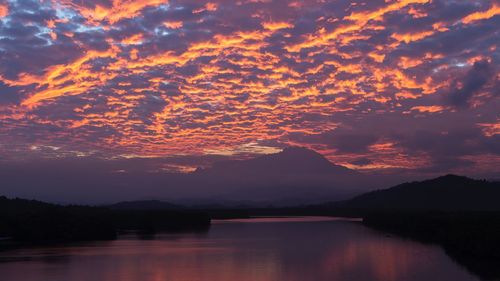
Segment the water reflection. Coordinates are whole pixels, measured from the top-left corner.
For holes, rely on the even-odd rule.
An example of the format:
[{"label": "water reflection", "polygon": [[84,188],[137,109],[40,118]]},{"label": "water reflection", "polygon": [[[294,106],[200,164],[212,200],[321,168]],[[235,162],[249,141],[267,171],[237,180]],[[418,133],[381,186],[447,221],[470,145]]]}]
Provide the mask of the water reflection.
[{"label": "water reflection", "polygon": [[183,234],[161,235],[152,240],[140,240],[133,237],[124,237],[118,241],[77,245],[69,247],[55,247],[19,250],[0,253],[0,259],[12,261],[0,263],[0,275],[4,281],[85,281],[89,280],[154,281],[166,280],[193,281],[251,281],[357,280],[381,280],[385,281],[400,280],[414,281],[429,280],[478,280],[451,261],[439,247],[425,245],[388,236],[368,229],[356,222],[326,220],[315,218],[310,221],[306,219],[283,219],[258,219],[251,221],[236,221],[214,224],[207,234]]}]

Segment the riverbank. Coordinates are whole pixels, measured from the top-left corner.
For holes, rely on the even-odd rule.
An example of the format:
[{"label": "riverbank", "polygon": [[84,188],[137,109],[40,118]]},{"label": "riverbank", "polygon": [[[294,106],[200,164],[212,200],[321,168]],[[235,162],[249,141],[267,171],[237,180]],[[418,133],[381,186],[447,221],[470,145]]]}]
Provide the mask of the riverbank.
[{"label": "riverbank", "polygon": [[391,233],[425,243],[431,243],[441,245],[446,253],[457,262],[484,280],[500,280],[500,212],[428,212],[410,213],[400,212],[396,213],[386,212],[384,213],[374,213],[363,216],[363,224],[367,226],[384,232]]}]

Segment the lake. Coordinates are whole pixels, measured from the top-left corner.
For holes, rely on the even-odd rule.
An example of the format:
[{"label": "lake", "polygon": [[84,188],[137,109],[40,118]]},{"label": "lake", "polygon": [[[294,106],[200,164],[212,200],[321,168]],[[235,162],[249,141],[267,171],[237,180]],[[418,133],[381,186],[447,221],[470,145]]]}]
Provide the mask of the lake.
[{"label": "lake", "polygon": [[84,243],[70,245],[11,250],[0,252],[0,280],[5,281],[164,281],[168,280],[183,281],[329,281],[365,281],[376,280],[385,281],[480,280],[449,258],[439,246],[427,245],[378,232],[363,226],[360,222],[330,218],[310,217],[306,218],[260,218],[240,220],[214,221],[208,232],[195,234],[162,234],[151,237],[122,236],[116,241]]}]

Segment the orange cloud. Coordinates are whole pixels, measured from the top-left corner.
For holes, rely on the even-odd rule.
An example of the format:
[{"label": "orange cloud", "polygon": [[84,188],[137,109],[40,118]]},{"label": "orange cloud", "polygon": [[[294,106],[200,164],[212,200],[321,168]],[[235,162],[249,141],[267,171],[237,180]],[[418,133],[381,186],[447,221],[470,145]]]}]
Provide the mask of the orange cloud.
[{"label": "orange cloud", "polygon": [[218,6],[216,3],[212,3],[210,2],[206,4],[205,7],[207,11],[216,11]]},{"label": "orange cloud", "polygon": [[294,25],[286,22],[263,22],[262,25],[265,29],[268,29],[273,31],[281,29],[289,28],[293,28]]},{"label": "orange cloud", "polygon": [[433,113],[440,112],[444,110],[444,107],[440,106],[432,105],[434,106],[415,106],[410,109],[413,110],[418,111],[424,113],[422,112]]},{"label": "orange cloud", "polygon": [[469,15],[462,19],[462,23],[467,24],[473,23],[473,22],[492,18],[493,17],[500,14],[500,7],[497,3],[493,3],[491,7],[488,10],[484,11],[475,12]]},{"label": "orange cloud", "polygon": [[398,34],[396,33],[392,35],[392,38],[396,39],[397,41],[401,41],[407,43],[407,44],[412,42],[414,41],[418,41],[425,38],[430,36],[434,34],[434,31],[424,31],[422,32],[414,33]]},{"label": "orange cloud", "polygon": [[431,0],[406,0],[402,1],[397,1],[374,11],[365,11],[352,13],[348,16],[344,17],[344,20],[350,21],[354,24],[344,24],[330,32],[325,32],[320,29],[315,35],[309,35],[305,41],[301,43],[292,46],[288,46],[287,49],[290,52],[297,52],[302,49],[326,45],[332,40],[337,39],[340,35],[358,31],[365,27],[370,20],[379,20],[388,13],[399,10],[410,5],[417,4],[422,4],[429,3]]},{"label": "orange cloud", "polygon": [[415,7],[410,7],[410,9],[408,11],[409,14],[413,16],[413,18],[422,18],[428,16],[427,12],[420,10],[413,8]]},{"label": "orange cloud", "polygon": [[[64,0],[60,2],[60,3],[78,10],[82,16],[86,18],[91,24],[99,24],[104,21],[113,24],[123,19],[132,18],[138,15],[140,11],[147,7],[168,4],[168,0],[112,0],[111,7],[106,7],[98,4],[92,8],[82,5],[76,4],[72,1]],[[54,2],[58,4],[59,2]]]},{"label": "orange cloud", "polygon": [[162,23],[168,28],[174,29],[178,29],[183,27],[183,22],[181,21],[170,21]]},{"label": "orange cloud", "polygon": [[92,72],[88,65],[90,61],[96,58],[109,57],[115,57],[119,49],[113,48],[104,52],[94,51],[90,51],[76,61],[66,65],[57,65],[49,67],[44,76],[34,76],[25,74],[16,81],[5,81],[11,85],[21,85],[38,84],[37,89],[44,88],[43,90],[37,91],[21,102],[21,104],[30,108],[36,107],[43,101],[48,100],[67,95],[78,95],[84,93],[93,87],[101,85],[107,80],[118,75],[113,73],[101,73],[98,75]]},{"label": "orange cloud", "polygon": [[4,3],[5,4],[0,4],[0,18],[2,18],[8,16],[9,12],[9,10],[8,5]]},{"label": "orange cloud", "polygon": [[143,34],[136,34],[121,40],[122,45],[123,44],[131,45],[135,45],[142,44],[144,40],[144,38]]},{"label": "orange cloud", "polygon": [[486,136],[491,137],[495,135],[500,135],[500,120],[499,120],[495,123],[479,123],[478,126],[482,128],[483,134]]},{"label": "orange cloud", "polygon": [[214,3],[208,2],[210,3],[207,3],[201,8],[193,10],[193,13],[198,14],[196,13],[200,13],[204,11],[216,11],[218,7],[219,6],[215,3]]}]

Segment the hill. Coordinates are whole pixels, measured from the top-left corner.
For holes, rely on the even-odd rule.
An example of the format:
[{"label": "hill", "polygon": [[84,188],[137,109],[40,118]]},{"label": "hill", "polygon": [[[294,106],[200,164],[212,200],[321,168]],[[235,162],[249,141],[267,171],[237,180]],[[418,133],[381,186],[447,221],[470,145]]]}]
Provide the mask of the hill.
[{"label": "hill", "polygon": [[[9,199],[5,197],[0,197],[0,238],[9,245],[13,242],[22,244],[26,243],[31,244],[74,241],[95,240],[104,240],[115,239],[119,232],[131,230],[143,233],[152,233],[160,231],[206,231],[210,225],[210,218],[207,213],[200,211],[179,210],[178,206],[163,202],[147,201],[130,202],[115,204],[116,209],[110,208],[70,205],[65,206],[32,200],[18,199]],[[7,245],[3,242],[0,247]]]},{"label": "hill", "polygon": [[9,199],[5,197],[0,197],[0,236],[9,237],[17,241],[35,243],[53,241],[82,240],[101,240],[114,239],[116,236],[116,232],[110,212],[106,209],[83,206],[63,206],[31,200],[17,199]]},{"label": "hill", "polygon": [[483,180],[476,180],[461,176],[451,175],[447,175],[438,178],[417,182],[404,183],[387,189],[375,191],[363,194],[352,199],[336,204],[339,207],[356,209],[389,210],[426,211],[500,211],[500,204],[497,203],[500,198],[500,182],[490,182]]}]

